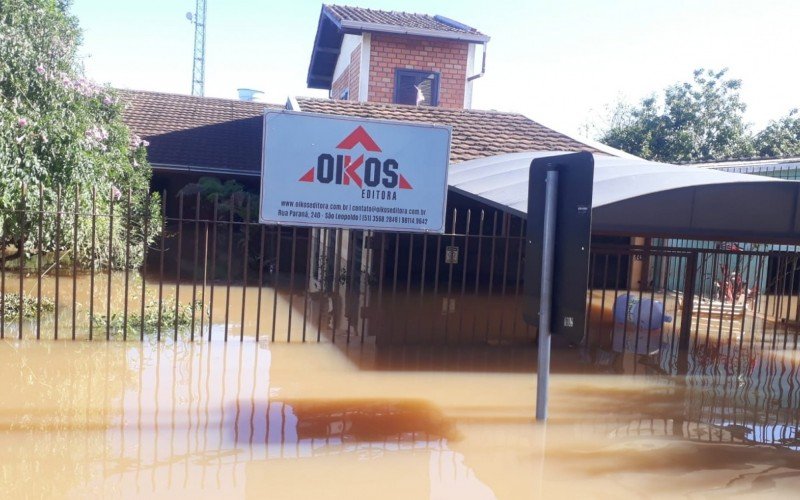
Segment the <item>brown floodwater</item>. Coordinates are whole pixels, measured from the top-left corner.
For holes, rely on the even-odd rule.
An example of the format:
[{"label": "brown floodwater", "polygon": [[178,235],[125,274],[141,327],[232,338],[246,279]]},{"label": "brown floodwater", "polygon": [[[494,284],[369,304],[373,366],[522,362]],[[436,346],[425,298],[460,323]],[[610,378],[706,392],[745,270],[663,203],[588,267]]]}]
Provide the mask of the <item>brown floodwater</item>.
[{"label": "brown floodwater", "polygon": [[419,348],[385,351],[374,346],[220,341],[106,342],[0,340],[0,497],[50,497],[399,498],[466,499],[672,497],[796,497],[800,487],[800,437],[797,432],[800,401],[797,353],[762,352],[757,359],[736,365],[721,359],[706,375],[678,377],[647,373],[635,376],[593,372],[570,362],[557,363],[552,381],[550,419],[546,426],[534,423],[535,379],[532,350]]}]

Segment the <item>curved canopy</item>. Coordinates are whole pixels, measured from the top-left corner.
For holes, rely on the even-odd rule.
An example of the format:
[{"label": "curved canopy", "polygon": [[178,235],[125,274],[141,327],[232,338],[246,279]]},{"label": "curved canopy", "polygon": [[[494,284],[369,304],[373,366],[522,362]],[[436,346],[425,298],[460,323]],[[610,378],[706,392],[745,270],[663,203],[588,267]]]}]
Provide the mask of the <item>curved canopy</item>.
[{"label": "curved canopy", "polygon": [[[593,232],[606,234],[785,243],[800,243],[800,183],[753,175],[731,173],[689,166],[679,166],[636,159],[615,157],[594,154]],[[452,190],[521,217],[527,216],[528,178],[531,161],[536,158],[566,154],[570,152],[529,152],[493,156],[450,165],[448,182]]]}]

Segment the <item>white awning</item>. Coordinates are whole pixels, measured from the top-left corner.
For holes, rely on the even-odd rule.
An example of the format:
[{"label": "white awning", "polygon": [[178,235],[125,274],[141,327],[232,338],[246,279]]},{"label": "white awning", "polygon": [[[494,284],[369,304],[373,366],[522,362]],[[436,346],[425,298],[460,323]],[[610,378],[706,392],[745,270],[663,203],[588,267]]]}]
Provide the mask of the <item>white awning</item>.
[{"label": "white awning", "polygon": [[[610,234],[793,243],[800,242],[800,208],[798,204],[800,183],[767,177],[651,162],[645,160],[594,155],[595,167],[593,197],[593,232]],[[528,202],[528,178],[532,159],[570,153],[566,152],[528,152],[499,155],[450,165],[448,182],[452,190],[521,217],[526,217]]]}]

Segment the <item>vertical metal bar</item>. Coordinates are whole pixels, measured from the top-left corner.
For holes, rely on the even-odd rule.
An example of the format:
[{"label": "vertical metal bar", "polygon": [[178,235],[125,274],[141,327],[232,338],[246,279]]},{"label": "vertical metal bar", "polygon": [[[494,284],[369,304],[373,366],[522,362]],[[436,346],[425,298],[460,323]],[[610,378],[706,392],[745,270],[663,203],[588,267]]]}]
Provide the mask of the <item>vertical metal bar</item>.
[{"label": "vertical metal bar", "polygon": [[[422,256],[421,271],[418,308],[419,312],[423,310],[425,293],[426,275],[427,262],[428,244],[428,235],[426,232],[423,236],[423,243]],[[422,319],[423,314],[418,314],[418,324],[421,329]]]},{"label": "vertical metal bar", "polygon": [[89,308],[89,340],[93,340],[94,310],[94,287],[95,283],[96,249],[96,223],[97,219],[96,204],[96,187],[93,185],[91,198],[92,208],[91,243],[90,283]]},{"label": "vertical metal bar", "polygon": [[684,286],[684,298],[679,343],[678,374],[686,374],[688,369],[688,352],[690,344],[691,332],[691,325],[693,310],[694,292],[697,268],[698,252],[693,250],[687,257],[685,285]]},{"label": "vertical metal bar", "polygon": [[27,230],[26,232],[27,220],[26,202],[27,186],[23,182],[22,187],[20,211],[20,217],[21,221],[19,229],[18,252],[19,287],[18,320],[18,339],[22,339],[23,333],[23,316],[22,312],[24,309],[24,279],[25,257],[25,242],[27,239]]},{"label": "vertical metal bar", "polygon": [[350,304],[353,291],[353,277],[355,265],[355,231],[351,229],[348,233],[348,248],[346,261],[347,265],[345,291],[346,297],[345,304],[347,319],[346,344],[349,344],[350,340],[352,323],[352,315],[349,309]]},{"label": "vertical metal bar", "polygon": [[294,286],[295,272],[296,250],[297,228],[295,225],[292,229],[291,255],[290,262],[289,305],[288,310],[287,341],[287,342],[291,342],[291,331],[293,312]]},{"label": "vertical metal bar", "polygon": [[[638,254],[636,249],[634,249],[628,253],[628,261],[627,263],[625,289],[626,304],[630,307],[631,298],[632,284],[634,278],[632,272],[634,263]],[[625,321],[623,324],[622,341],[622,346],[623,358],[627,350],[628,331],[629,322]],[[637,364],[633,364],[634,376],[637,370]],[[636,307],[641,311],[641,303],[639,302]],[[638,356],[634,347],[634,359]]]},{"label": "vertical metal bar", "polygon": [[467,278],[469,243],[471,219],[471,209],[467,209],[465,224],[464,239],[464,248],[462,266],[461,285],[459,301],[460,301],[459,314],[459,334],[463,336],[464,326],[464,313],[467,308],[465,302],[464,303]]},{"label": "vertical metal bar", "polygon": [[[434,261],[434,300],[439,301],[439,283],[441,275],[440,272],[440,266],[443,260],[441,251],[442,235],[436,235],[436,249]],[[434,334],[438,330],[438,326],[434,324],[434,321],[431,321],[432,325]]]},{"label": "vertical metal bar", "polygon": [[[643,288],[647,288],[647,274],[649,274],[648,263],[649,256],[646,247],[641,254],[641,261],[642,263],[638,278],[638,301],[637,306],[639,317],[643,315],[642,305],[643,295]],[[639,353],[639,345],[641,329],[641,322],[637,321],[635,326],[634,339],[634,350],[637,356]],[[639,364],[634,364],[634,374],[638,365]],[[645,273],[645,280],[642,279],[642,274]],[[631,287],[629,282],[628,291],[630,292]],[[648,327],[650,326],[648,320]],[[649,332],[647,334],[649,337]]]},{"label": "vertical metal bar", "polygon": [[[488,289],[487,302],[491,303],[493,293],[495,261],[495,257],[497,234],[497,221],[498,211],[495,211],[493,216],[492,231],[492,239],[490,255],[490,265]],[[491,312],[491,308],[487,308],[485,326],[486,324],[485,337],[484,341],[488,341],[489,336]]]},{"label": "vertical metal bar", "polygon": [[[485,211],[481,208],[479,223],[478,234],[478,245],[476,261],[475,282],[474,292],[476,301],[478,300],[479,292],[479,287],[481,279],[480,271],[481,269],[481,265],[482,249],[484,236],[483,232],[485,219]],[[473,328],[471,341],[474,342],[477,328],[477,314],[473,313]]]},{"label": "vertical metal bar", "polygon": [[[406,283],[406,292],[404,300],[404,306],[407,307],[410,301],[410,296],[412,277],[413,251],[413,240],[414,236],[412,232],[409,236]],[[409,319],[410,314],[404,314],[404,335],[407,336],[408,327],[410,318]]]},{"label": "vertical metal bar", "polygon": [[[362,260],[364,263],[364,270],[361,274],[364,285],[364,299],[363,314],[359,304],[359,314],[361,321],[360,343],[364,344],[366,333],[366,326],[367,316],[369,313],[371,289],[370,277],[372,269],[374,252],[373,235],[371,231],[366,231],[363,233]],[[366,258],[363,258],[365,249],[367,251]]]},{"label": "vertical metal bar", "polygon": [[[704,272],[708,255],[703,253],[702,258],[698,258],[694,261],[701,263],[703,270],[696,269],[694,274],[697,278],[697,272],[700,271],[699,293],[696,286],[694,296],[698,297],[698,306],[700,305],[703,298],[705,285]],[[700,333],[700,319],[702,315],[699,311],[695,320],[693,347],[696,349],[699,341]],[[688,266],[691,260],[687,259],[686,264],[687,267],[686,272],[688,273]],[[694,251],[701,255],[699,250],[695,249]],[[688,274],[684,274],[684,281],[688,275]],[[684,296],[685,294],[685,288],[686,284],[684,282]]]},{"label": "vertical metal bar", "polygon": [[[444,340],[445,344],[448,344],[448,330],[449,322],[452,287],[453,270],[455,264],[451,263],[448,263],[448,280],[445,310]],[[450,240],[450,247],[455,246],[455,236],[457,221],[457,210],[455,207],[452,212],[452,220]]]},{"label": "vertical metal bar", "polygon": [[[739,259],[737,259],[737,268],[739,271],[736,275],[741,276],[743,272],[747,272],[741,279],[742,287],[740,291],[740,295],[742,299],[742,319],[739,331],[739,341],[741,348],[743,346],[745,331],[745,325],[747,318],[748,289],[748,284],[751,283],[753,255],[749,254],[746,257],[746,264],[745,261],[745,256],[742,257],[740,267],[738,263]],[[736,300],[733,301],[735,304]],[[750,347],[752,350],[752,345]]]},{"label": "vertical metal bar", "polygon": [[520,222],[520,229],[518,238],[516,266],[517,270],[515,280],[515,287],[514,298],[515,296],[514,316],[512,326],[512,337],[516,336],[516,329],[519,317],[520,297],[520,284],[524,281],[522,276],[523,270],[522,257],[524,249],[526,225],[524,220],[518,219]]},{"label": "vertical metal bar", "polygon": [[330,230],[328,229],[319,229],[319,239],[318,246],[320,253],[318,257],[318,265],[321,270],[321,293],[319,295],[317,317],[317,334],[316,341],[319,343],[321,339],[322,319],[322,310],[325,299],[325,290],[327,285],[328,273],[328,262],[330,257],[328,250],[328,241]]},{"label": "vertical metal bar", "polygon": [[381,235],[380,258],[380,267],[378,273],[378,303],[379,313],[376,317],[380,318],[379,325],[375,328],[380,328],[379,334],[383,336],[384,316],[385,312],[383,308],[383,295],[384,277],[385,271],[384,267],[385,261],[385,253],[386,233],[382,232]]},{"label": "vertical metal bar", "polygon": [[212,228],[211,258],[210,289],[209,309],[208,330],[208,341],[211,341],[212,337],[213,321],[213,310],[215,290],[216,272],[216,258],[218,215],[219,195],[215,193],[214,198]]},{"label": "vertical metal bar", "polygon": [[227,343],[228,338],[229,324],[230,302],[231,277],[232,269],[232,254],[234,211],[233,209],[235,201],[233,195],[232,195],[229,201],[228,241],[228,246],[226,259],[227,263],[226,294],[225,311],[224,339]]},{"label": "vertical metal bar", "polygon": [[[724,260],[722,278],[719,288],[720,292],[720,315],[717,342],[717,349],[720,349],[722,345],[722,334],[724,319],[726,296],[726,289],[731,276],[730,259],[731,253],[727,252],[721,255]],[[730,322],[732,323],[734,317],[730,317]]]},{"label": "vertical metal bar", "polygon": [[180,293],[181,273],[182,251],[182,236],[184,213],[184,194],[181,190],[178,195],[178,201],[179,205],[178,212],[178,236],[176,259],[175,293],[175,310],[174,327],[173,340],[177,342],[179,324],[180,308]]},{"label": "vertical metal bar", "polygon": [[306,278],[304,282],[303,322],[301,336],[302,342],[306,343],[307,319],[307,312],[308,300],[310,272],[312,268],[310,261],[312,254],[313,234],[314,230],[308,227],[306,235],[307,234],[306,273]]},{"label": "vertical metal bar", "polygon": [[243,340],[245,325],[246,295],[248,283],[249,248],[249,233],[251,202],[251,197],[248,196],[246,206],[244,218],[243,222],[244,226],[244,248],[243,271],[242,296],[242,303],[240,327],[240,342]]},{"label": "vertical metal bar", "polygon": [[126,222],[125,226],[126,234],[125,260],[124,281],[123,326],[123,340],[127,341],[128,319],[129,282],[130,252],[130,246],[131,242],[130,238],[131,228],[131,190],[129,187],[127,193]]},{"label": "vertical metal bar", "polygon": [[61,187],[59,184],[56,189],[56,206],[55,229],[55,284],[54,303],[55,307],[54,322],[54,339],[58,339],[59,319],[60,276],[61,240]]},{"label": "vertical metal bar", "polygon": [[[667,276],[669,276],[669,272],[672,259],[668,254],[662,256],[664,263],[664,272],[663,276],[665,276],[664,281],[662,284],[662,305],[664,313],[668,312],[667,311]],[[659,349],[663,348],[664,342],[664,332],[663,330],[665,326],[663,323],[659,326],[661,330],[659,336]],[[673,318],[673,322],[675,321]]]},{"label": "vertical metal bar", "polygon": [[[198,331],[200,339],[202,339],[205,325],[206,310],[206,303],[205,301],[208,277],[208,257],[209,233],[208,222],[204,222],[204,229],[203,262],[203,269],[201,295],[201,307],[200,326]],[[208,310],[209,318],[209,325],[211,322],[211,310],[209,306]]]},{"label": "vertical metal bar", "polygon": [[548,390],[550,362],[551,326],[551,308],[553,281],[553,272],[556,219],[556,207],[558,188],[558,172],[554,170],[547,171],[546,185],[542,265],[542,277],[540,297],[537,381],[536,420],[543,421],[547,419]]},{"label": "vertical metal bar", "polygon": [[113,226],[114,192],[112,188],[109,192],[109,236],[108,249],[107,272],[106,314],[106,340],[110,340],[111,312],[111,301],[112,275],[113,243],[114,237]]},{"label": "vertical metal bar", "polygon": [[[782,252],[778,258],[778,262],[776,268],[778,276],[776,277],[774,291],[775,289],[774,308],[774,318],[772,330],[772,334],[771,349],[775,349],[778,335],[778,325],[780,320],[780,316],[782,300],[781,299],[782,291],[785,287],[785,267],[783,272],[779,271],[785,261],[788,267],[788,256]],[[780,289],[779,287],[784,287]]]},{"label": "vertical metal bar", "polygon": [[76,336],[76,324],[77,302],[77,259],[78,261],[77,248],[79,217],[80,206],[79,199],[79,188],[76,184],[75,191],[75,203],[74,207],[75,211],[74,216],[73,237],[72,258],[72,330],[71,332],[72,340],[75,340]]},{"label": "vertical metal bar", "polygon": [[143,222],[142,249],[141,290],[140,319],[140,341],[144,341],[145,321],[146,291],[147,257],[148,251],[149,227],[150,219],[151,195],[149,191],[145,194],[145,203],[146,209]]},{"label": "vertical metal bar", "polygon": [[[713,252],[712,257],[710,292],[709,310],[706,328],[706,346],[710,343],[712,310],[714,291],[714,286],[717,264],[717,260],[718,254]],[[705,281],[701,273],[701,291]],[[702,300],[702,290],[700,296],[701,294],[700,300]],[[705,266],[703,266],[703,271],[705,270]],[[698,325],[699,323],[699,314],[698,316]]]},{"label": "vertical metal bar", "polygon": [[[659,331],[659,338],[663,332],[663,316],[661,317],[662,321],[654,325],[653,316],[655,300],[655,275],[652,281],[652,287],[650,284],[650,280],[647,281],[647,288],[649,288],[650,296],[650,303],[648,321],[647,325],[646,350],[648,356],[653,346],[651,346],[651,330],[657,327]],[[652,255],[651,251],[650,240],[648,239],[648,244],[645,249],[648,253],[646,260],[647,268],[645,269],[646,277],[649,278],[650,262],[653,261],[655,266],[656,261],[659,257],[656,255]],[[660,337],[658,347],[660,348]]]},{"label": "vertical metal bar", "polygon": [[[43,230],[44,208],[43,200],[44,196],[43,186],[40,181],[39,186],[39,211],[38,230],[37,253],[37,300],[36,323],[36,340],[40,339],[41,335],[41,314],[42,292],[42,256],[43,250],[42,245],[43,241]],[[20,310],[20,314],[22,314],[23,310]]]},{"label": "vertical metal bar", "polygon": [[784,281],[784,285],[789,281],[789,288],[787,291],[785,285],[784,288],[784,296],[786,296],[786,320],[783,325],[783,349],[786,349],[787,342],[789,341],[789,324],[792,307],[792,295],[794,292],[794,282],[795,268],[797,265],[797,255],[793,255],[787,259],[787,266],[790,270],[788,272],[788,279]]},{"label": "vertical metal bar", "polygon": [[[341,295],[341,290],[342,286],[341,279],[341,265],[343,241],[343,233],[342,229],[336,229],[336,245],[334,261],[333,276],[333,295],[337,300]],[[338,311],[334,306],[333,311],[334,316],[331,327],[332,342],[335,342],[337,327],[339,322]]]},{"label": "vertical metal bar", "polygon": [[[196,193],[195,208],[194,233],[195,233],[193,255],[192,282],[192,292],[191,307],[192,313],[190,329],[190,341],[194,342],[196,318],[195,305],[196,305],[197,277],[199,251],[200,217],[200,192]],[[201,318],[205,311],[201,305],[200,310]]]},{"label": "vertical metal bar", "polygon": [[[693,349],[696,349],[699,341],[700,333],[700,318],[702,315],[699,311],[695,320]],[[696,286],[694,296],[698,297],[698,307],[702,300],[704,292],[705,281],[702,270],[700,272],[699,294]],[[702,253],[703,257],[695,260],[700,262],[704,270],[708,256]],[[684,298],[685,296],[685,288],[686,286],[685,281],[688,275],[688,266],[690,261],[687,257],[686,262],[687,270],[683,273],[684,279]],[[698,257],[700,254],[700,250],[692,250],[698,253]],[[697,276],[697,271],[696,269],[694,276]]]},{"label": "vertical metal bar", "polygon": [[[392,297],[392,314],[394,318],[391,322],[391,333],[390,338],[393,342],[395,336],[394,335],[396,321],[394,320],[398,311],[397,296],[398,268],[400,241],[400,234],[395,232],[394,239],[395,237],[394,254],[393,274]],[[403,342],[407,341],[407,325],[403,333]]]},{"label": "vertical metal bar", "polygon": [[[763,255],[759,254],[756,260],[756,276],[754,289],[762,292],[754,297],[753,308],[753,316],[750,334],[751,338],[750,346],[753,350],[756,334],[757,316],[760,305],[760,295],[767,296],[766,289],[762,289],[761,284],[762,272],[764,269],[765,264],[767,260]],[[762,329],[762,340],[760,348],[763,349],[763,339],[764,329]],[[766,310],[765,312],[765,319],[766,317]]]},{"label": "vertical metal bar", "polygon": [[262,306],[262,290],[264,285],[263,282],[264,255],[265,233],[265,229],[264,225],[260,225],[260,235],[259,266],[258,283],[257,302],[256,325],[256,335],[255,339],[258,343],[260,336],[260,329]]},{"label": "vertical metal bar", "polygon": [[157,317],[157,341],[161,342],[162,318],[163,289],[164,275],[165,241],[167,224],[166,201],[166,190],[162,190],[162,217],[161,238],[160,251],[159,274],[158,306]]},{"label": "vertical metal bar", "polygon": [[277,226],[276,247],[276,260],[273,279],[273,311],[272,322],[271,341],[274,342],[276,334],[277,310],[278,282],[278,275],[280,271],[281,249],[281,226]]},{"label": "vertical metal bar", "polygon": [[[507,285],[508,265],[510,241],[510,228],[511,214],[504,214],[503,221],[503,225],[505,233],[504,248],[503,273],[501,279],[502,286],[501,287],[501,300],[505,300],[506,289]],[[504,320],[505,314],[500,314],[499,337],[502,341],[505,323]]]}]

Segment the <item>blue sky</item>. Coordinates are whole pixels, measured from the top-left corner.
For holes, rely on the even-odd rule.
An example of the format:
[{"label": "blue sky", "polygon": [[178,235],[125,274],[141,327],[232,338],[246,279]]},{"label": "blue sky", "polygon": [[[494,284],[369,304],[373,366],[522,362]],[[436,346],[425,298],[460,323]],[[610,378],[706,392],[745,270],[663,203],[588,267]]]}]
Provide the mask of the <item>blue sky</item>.
[{"label": "blue sky", "polygon": [[[636,101],[672,83],[689,79],[694,68],[730,68],[730,76],[743,79],[742,97],[748,105],[747,118],[756,130],[800,105],[797,24],[800,19],[800,0],[534,0],[488,1],[348,0],[344,4],[383,9],[444,15],[473,26],[492,37],[488,47],[486,76],[476,81],[473,106],[477,108],[521,112],[538,121],[570,133],[581,133],[587,123],[601,124],[609,106],[620,99]],[[238,87],[263,89],[268,102],[284,102],[288,95],[325,96],[321,92],[305,88],[305,78],[321,3],[313,0],[208,0],[206,96],[234,98]],[[73,9],[84,31],[83,57],[87,74],[96,81],[123,88],[190,93],[193,40],[193,27],[184,14],[194,10],[195,0],[74,0]]]}]

